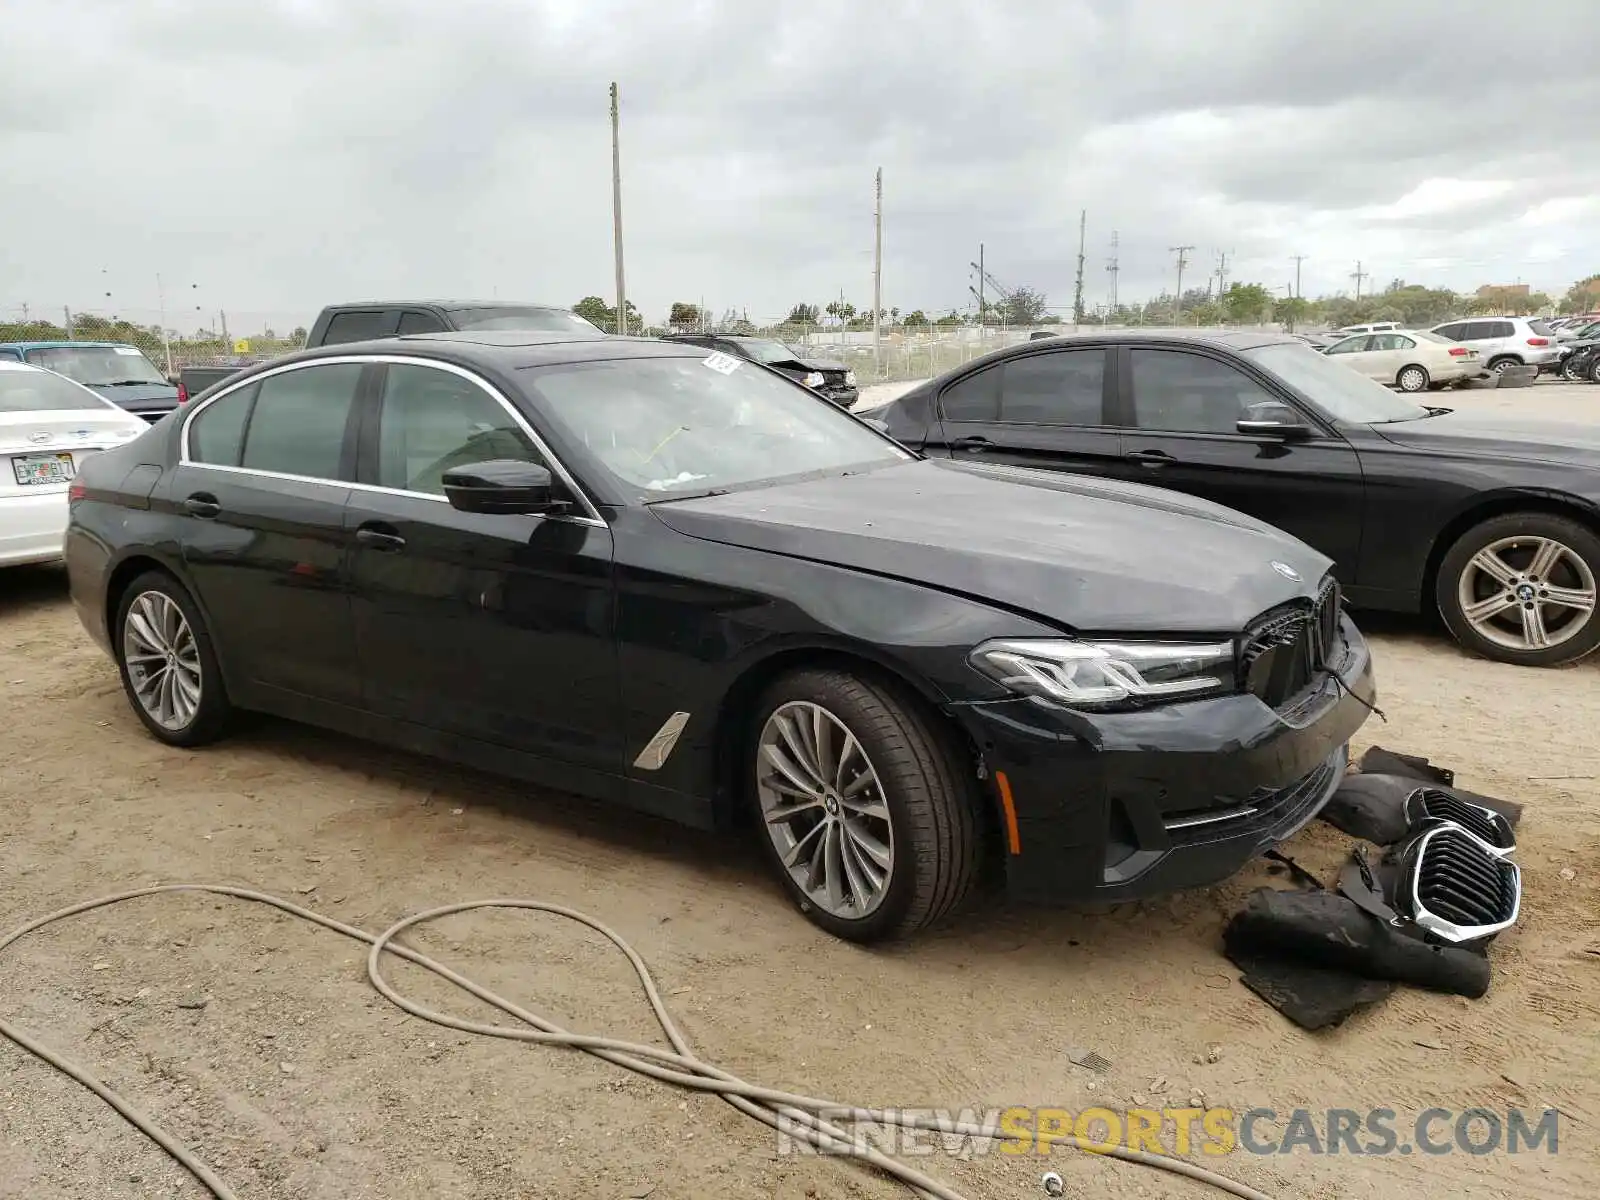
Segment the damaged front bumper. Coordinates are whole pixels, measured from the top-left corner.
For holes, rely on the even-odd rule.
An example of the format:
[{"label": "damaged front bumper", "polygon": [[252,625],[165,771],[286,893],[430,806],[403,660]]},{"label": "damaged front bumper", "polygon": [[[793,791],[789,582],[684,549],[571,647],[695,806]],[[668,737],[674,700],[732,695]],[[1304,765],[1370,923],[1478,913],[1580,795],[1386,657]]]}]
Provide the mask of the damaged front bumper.
[{"label": "damaged front bumper", "polygon": [[1317,815],[1344,777],[1350,739],[1370,715],[1376,692],[1367,643],[1347,616],[1341,618],[1344,655],[1283,712],[1245,694],[1117,713],[1065,712],[1021,700],[964,706],[952,711],[980,750],[1005,834],[1006,890],[1017,901],[1046,904],[1120,901],[1213,884],[1236,873],[1245,863],[1298,832]]}]

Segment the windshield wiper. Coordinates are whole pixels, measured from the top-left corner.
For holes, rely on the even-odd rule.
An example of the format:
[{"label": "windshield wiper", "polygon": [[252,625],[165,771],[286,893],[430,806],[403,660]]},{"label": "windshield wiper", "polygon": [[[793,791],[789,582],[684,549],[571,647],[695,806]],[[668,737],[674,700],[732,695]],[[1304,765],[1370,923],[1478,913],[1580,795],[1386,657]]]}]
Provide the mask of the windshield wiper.
[{"label": "windshield wiper", "polygon": [[133,379],[109,381],[101,384],[89,386],[108,386],[112,387],[131,386],[148,386],[167,383],[163,380]]}]

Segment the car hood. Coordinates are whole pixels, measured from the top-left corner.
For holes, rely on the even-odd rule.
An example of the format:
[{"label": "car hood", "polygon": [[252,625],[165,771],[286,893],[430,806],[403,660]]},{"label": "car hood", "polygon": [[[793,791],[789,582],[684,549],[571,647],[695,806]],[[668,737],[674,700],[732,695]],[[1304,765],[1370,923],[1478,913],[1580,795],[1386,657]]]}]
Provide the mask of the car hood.
[{"label": "car hood", "polygon": [[781,360],[768,364],[776,369],[784,371],[819,371],[843,372],[848,369],[844,363],[836,360],[819,359],[807,357]]},{"label": "car hood", "polygon": [[1571,422],[1543,421],[1514,414],[1469,413],[1458,410],[1424,419],[1376,424],[1370,427],[1387,441],[1411,448],[1486,457],[1500,460],[1515,458],[1567,462],[1593,467],[1600,459],[1600,426]]},{"label": "car hood", "polygon": [[1170,491],[1085,477],[994,465],[930,459],[861,473],[654,504],[654,516],[679,533],[716,542],[842,566],[983,599],[1074,631],[1102,633],[1230,633],[1241,629],[1264,610],[1298,597],[1311,597],[1332,562],[1297,539],[1237,512]]},{"label": "car hood", "polygon": [[106,386],[86,385],[93,391],[128,411],[133,412],[155,411],[164,412],[177,405],[177,386],[164,384]]}]

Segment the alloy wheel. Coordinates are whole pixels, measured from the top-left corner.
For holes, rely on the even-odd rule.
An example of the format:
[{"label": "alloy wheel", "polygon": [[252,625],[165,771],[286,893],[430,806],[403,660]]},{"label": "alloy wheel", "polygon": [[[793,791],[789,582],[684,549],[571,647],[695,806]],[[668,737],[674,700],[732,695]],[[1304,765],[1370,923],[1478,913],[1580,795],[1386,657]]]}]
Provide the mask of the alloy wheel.
[{"label": "alloy wheel", "polygon": [[1425,371],[1417,367],[1409,367],[1401,372],[1398,381],[1400,389],[1406,392],[1417,392],[1426,389],[1428,377]]},{"label": "alloy wheel", "polygon": [[1565,544],[1547,536],[1505,537],[1474,553],[1459,577],[1457,597],[1463,616],[1478,634],[1498,646],[1517,651],[1537,651],[1559,646],[1576,636],[1593,616],[1597,601],[1596,576],[1581,556]]},{"label": "alloy wheel", "polygon": [[789,877],[812,905],[837,918],[856,921],[873,913],[885,899],[894,867],[894,839],[884,787],[862,744],[841,720],[818,703],[794,700],[775,709],[761,730],[756,761],[757,793],[764,826]]},{"label": "alloy wheel", "polygon": [[176,602],[163,592],[151,590],[137,596],[128,609],[123,631],[123,658],[136,698],[147,715],[161,727],[177,732],[193,723],[200,707],[203,683],[199,651],[192,629]]}]

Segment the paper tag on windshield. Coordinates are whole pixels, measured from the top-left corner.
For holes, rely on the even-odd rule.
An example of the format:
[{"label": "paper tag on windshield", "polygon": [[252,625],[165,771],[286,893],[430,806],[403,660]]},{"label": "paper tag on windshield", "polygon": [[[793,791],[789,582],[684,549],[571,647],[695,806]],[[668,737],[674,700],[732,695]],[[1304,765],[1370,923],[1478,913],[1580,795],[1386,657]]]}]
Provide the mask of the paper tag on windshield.
[{"label": "paper tag on windshield", "polygon": [[703,361],[703,365],[724,375],[730,375],[741,366],[741,360],[731,355],[721,352],[715,352]]},{"label": "paper tag on windshield", "polygon": [[138,349],[133,347],[120,347],[114,347],[115,353],[127,356],[140,356],[142,352]]}]

